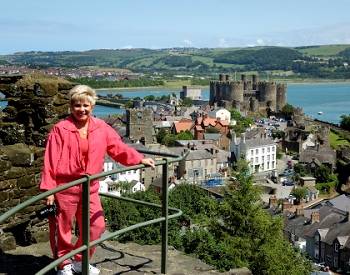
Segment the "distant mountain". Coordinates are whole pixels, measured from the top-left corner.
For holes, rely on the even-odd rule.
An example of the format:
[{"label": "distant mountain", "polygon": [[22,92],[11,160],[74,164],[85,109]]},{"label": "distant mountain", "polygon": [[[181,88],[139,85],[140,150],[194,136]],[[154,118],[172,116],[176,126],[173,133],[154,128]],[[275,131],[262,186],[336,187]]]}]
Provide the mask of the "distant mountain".
[{"label": "distant mountain", "polygon": [[348,65],[350,61],[350,45],[320,45],[318,46],[292,47],[271,47],[233,48],[174,48],[153,50],[149,49],[120,49],[115,50],[107,49],[93,50],[82,52],[73,51],[55,52],[20,52],[12,55],[0,56],[0,65],[23,65],[35,67],[66,67],[119,68],[128,69],[135,72],[153,72],[177,74],[188,74],[205,75],[214,73],[251,72],[257,72],[261,74],[270,74],[282,73],[302,76],[315,77],[341,78],[345,79],[350,78]]}]

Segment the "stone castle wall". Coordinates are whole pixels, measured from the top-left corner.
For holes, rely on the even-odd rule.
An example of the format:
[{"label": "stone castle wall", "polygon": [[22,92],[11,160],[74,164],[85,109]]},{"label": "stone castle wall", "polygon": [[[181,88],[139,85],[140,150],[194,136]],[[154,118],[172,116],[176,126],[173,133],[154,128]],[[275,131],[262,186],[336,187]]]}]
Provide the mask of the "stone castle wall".
[{"label": "stone castle wall", "polygon": [[[68,92],[75,85],[65,80],[39,73],[24,75],[0,76],[0,92],[4,94],[8,104],[0,113],[0,215],[17,205],[39,194],[38,186],[41,178],[45,141],[48,133],[58,121],[68,116],[69,110]],[[39,220],[36,216],[35,212],[44,206],[42,201],[38,201],[0,224],[0,251],[12,250],[18,245],[25,245],[48,240],[48,229],[47,222]]]},{"label": "stone castle wall", "polygon": [[271,111],[278,112],[287,102],[287,88],[286,84],[281,84],[273,82],[259,82],[257,75],[253,75],[253,81],[247,80],[247,77],[244,73],[241,77],[241,81],[232,81],[230,75],[226,75],[220,74],[219,81],[210,81],[210,98],[209,103],[212,107],[215,103],[218,106],[224,107],[228,109],[234,108],[243,111],[257,111],[260,109],[270,108]]}]

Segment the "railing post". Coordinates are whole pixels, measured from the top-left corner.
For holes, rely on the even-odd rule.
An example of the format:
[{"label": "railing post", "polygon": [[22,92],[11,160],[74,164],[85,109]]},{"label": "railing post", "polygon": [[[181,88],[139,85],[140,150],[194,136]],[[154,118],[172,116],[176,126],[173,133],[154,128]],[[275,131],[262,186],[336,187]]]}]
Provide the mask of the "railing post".
[{"label": "railing post", "polygon": [[83,213],[82,214],[82,226],[81,224],[82,232],[79,233],[82,234],[82,245],[83,245],[87,246],[87,250],[86,248],[82,253],[82,274],[84,275],[88,275],[89,273],[90,248],[90,176],[88,175],[84,175],[87,179],[87,181],[82,184],[83,186],[83,190],[82,194],[83,198],[82,209]]},{"label": "railing post", "polygon": [[162,185],[162,215],[165,219],[162,223],[162,250],[161,269],[161,273],[166,274],[167,274],[167,270],[168,238],[168,177],[168,171],[169,163],[168,159],[164,158],[165,162],[162,168],[163,172]]}]

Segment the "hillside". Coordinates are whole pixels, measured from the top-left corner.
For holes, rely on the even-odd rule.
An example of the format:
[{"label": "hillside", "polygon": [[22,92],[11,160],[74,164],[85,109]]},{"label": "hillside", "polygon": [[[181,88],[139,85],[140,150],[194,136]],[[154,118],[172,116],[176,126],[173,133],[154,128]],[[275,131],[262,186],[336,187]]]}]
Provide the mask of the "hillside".
[{"label": "hillside", "polygon": [[204,75],[221,73],[244,72],[256,72],[260,75],[278,75],[286,77],[294,76],[305,77],[339,79],[349,79],[350,75],[347,65],[350,61],[350,45],[319,45],[321,46],[290,47],[272,47],[234,48],[175,48],[154,50],[150,49],[104,49],[81,52],[72,51],[58,52],[22,52],[4,56],[0,56],[0,65],[25,65],[37,68],[53,67],[80,68],[84,67],[126,69],[136,72],[156,72],[168,74],[187,74]]}]

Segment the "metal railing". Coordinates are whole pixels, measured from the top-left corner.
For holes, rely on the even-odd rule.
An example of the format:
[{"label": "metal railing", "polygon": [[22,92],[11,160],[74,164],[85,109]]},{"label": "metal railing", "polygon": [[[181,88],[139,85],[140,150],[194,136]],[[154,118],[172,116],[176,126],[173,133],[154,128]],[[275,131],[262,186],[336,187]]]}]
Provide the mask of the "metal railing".
[{"label": "metal railing", "polygon": [[[162,181],[162,205],[145,202],[117,196],[107,193],[100,193],[101,196],[113,198],[162,209],[162,216],[158,218],[147,221],[130,226],[103,236],[95,241],[90,242],[90,234],[82,234],[82,246],[74,250],[62,257],[55,260],[35,274],[40,275],[45,274],[58,265],[78,253],[82,252],[82,274],[85,275],[89,274],[90,247],[100,243],[116,236],[138,228],[157,223],[162,222],[162,230],[161,273],[167,274],[167,261],[168,239],[168,220],[182,215],[182,211],[168,206],[168,192],[169,164],[180,161],[182,157],[178,155],[141,150],[137,150],[141,153],[152,155],[164,156],[163,160],[154,162],[156,166],[162,165],[163,174]],[[80,184],[83,184],[83,203],[82,232],[86,232],[90,233],[90,217],[89,213],[90,197],[90,181],[96,179],[118,173],[147,167],[141,164],[104,172],[94,175],[86,175],[82,178],[38,195],[16,206],[0,216],[0,224],[4,221],[21,210],[50,195]],[[169,215],[169,211],[174,212],[174,214]]]}]

